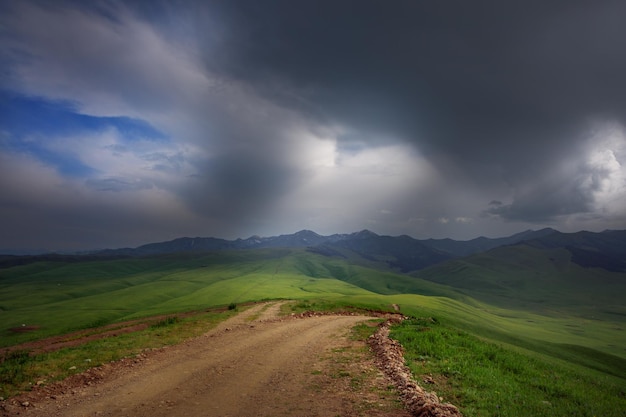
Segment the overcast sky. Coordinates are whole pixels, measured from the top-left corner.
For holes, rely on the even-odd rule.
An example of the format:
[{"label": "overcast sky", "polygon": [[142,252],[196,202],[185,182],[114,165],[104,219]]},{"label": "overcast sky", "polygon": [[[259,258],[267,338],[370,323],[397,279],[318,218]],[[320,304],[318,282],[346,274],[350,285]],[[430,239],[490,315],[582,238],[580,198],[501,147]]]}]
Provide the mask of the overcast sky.
[{"label": "overcast sky", "polygon": [[279,235],[309,228],[321,234],[354,232],[366,228],[380,234],[463,239],[503,236],[528,229],[551,227],[564,231],[626,229],[626,1],[483,1],[381,0],[117,1],[8,1],[0,2],[0,248],[63,250],[132,246],[184,236],[246,237]]}]

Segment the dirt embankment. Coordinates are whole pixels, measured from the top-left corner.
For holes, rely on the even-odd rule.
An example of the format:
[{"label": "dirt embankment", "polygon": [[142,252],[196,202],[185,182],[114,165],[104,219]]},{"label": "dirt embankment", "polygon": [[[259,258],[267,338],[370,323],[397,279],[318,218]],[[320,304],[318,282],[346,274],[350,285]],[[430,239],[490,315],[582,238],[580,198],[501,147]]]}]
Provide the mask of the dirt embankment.
[{"label": "dirt embankment", "polygon": [[344,316],[307,314],[285,318],[277,317],[279,304],[255,306],[221,324],[206,334],[177,346],[144,353],[133,358],[95,368],[55,384],[38,386],[33,391],[0,403],[0,416],[65,417],[100,416],[167,417],[182,416],[369,416],[408,417],[412,415],[427,416],[443,416],[447,414],[406,411],[398,402],[398,393],[389,389],[389,379],[377,367],[364,342],[351,340],[349,333],[354,325],[368,321],[372,317],[349,315]]},{"label": "dirt embankment", "polygon": [[378,331],[368,339],[369,344],[376,355],[376,361],[380,369],[393,381],[401,396],[407,410],[417,417],[460,417],[461,413],[453,404],[442,403],[436,393],[426,391],[417,384],[405,363],[402,346],[396,341],[389,338],[389,328],[395,319],[389,319],[379,327]]}]

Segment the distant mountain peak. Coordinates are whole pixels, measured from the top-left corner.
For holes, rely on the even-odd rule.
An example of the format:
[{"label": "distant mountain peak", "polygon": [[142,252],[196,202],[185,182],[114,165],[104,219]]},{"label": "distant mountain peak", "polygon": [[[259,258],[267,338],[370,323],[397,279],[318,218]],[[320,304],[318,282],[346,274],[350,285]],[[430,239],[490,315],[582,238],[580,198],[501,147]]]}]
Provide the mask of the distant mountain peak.
[{"label": "distant mountain peak", "polygon": [[303,229],[295,233],[294,235],[299,237],[303,237],[309,236],[314,237],[318,237],[322,236],[313,231],[307,229]]},{"label": "distant mountain peak", "polygon": [[360,231],[353,234],[352,236],[356,238],[365,238],[378,237],[379,235],[367,229],[364,229]]}]

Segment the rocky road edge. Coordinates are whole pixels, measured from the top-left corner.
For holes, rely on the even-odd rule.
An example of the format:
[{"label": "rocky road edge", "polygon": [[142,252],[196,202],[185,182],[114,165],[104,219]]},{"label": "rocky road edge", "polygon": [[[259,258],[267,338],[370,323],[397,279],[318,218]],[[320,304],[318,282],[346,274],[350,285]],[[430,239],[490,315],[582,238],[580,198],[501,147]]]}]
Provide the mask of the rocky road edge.
[{"label": "rocky road edge", "polygon": [[[369,311],[370,316],[385,318],[375,333],[369,337],[368,343],[376,357],[375,361],[377,366],[394,384],[399,393],[407,411],[416,417],[462,417],[461,413],[456,406],[449,403],[442,403],[436,393],[427,391],[420,387],[414,379],[410,370],[405,364],[404,350],[401,344],[389,337],[390,327],[407,318],[400,314]],[[331,312],[318,312],[308,311],[303,313],[291,315],[296,318],[303,318],[324,315],[337,315],[341,313]],[[354,315],[354,313],[343,313],[347,315]]]},{"label": "rocky road edge", "polygon": [[461,413],[454,405],[447,403],[442,403],[436,393],[426,391],[419,386],[412,376],[411,372],[405,364],[404,355],[404,350],[401,344],[389,337],[390,326],[403,320],[396,317],[388,319],[380,325],[376,333],[369,337],[368,344],[375,353],[377,365],[395,385],[400,394],[405,407],[414,417],[462,417]]}]

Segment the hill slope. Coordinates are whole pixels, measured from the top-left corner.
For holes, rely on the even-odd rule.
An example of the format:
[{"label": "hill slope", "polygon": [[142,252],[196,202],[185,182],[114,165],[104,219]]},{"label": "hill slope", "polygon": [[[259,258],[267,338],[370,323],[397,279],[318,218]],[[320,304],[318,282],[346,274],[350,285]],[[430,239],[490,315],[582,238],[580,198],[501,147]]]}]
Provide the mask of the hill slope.
[{"label": "hill slope", "polygon": [[550,228],[546,228],[538,231],[529,230],[506,237],[500,238],[491,238],[481,237],[465,241],[461,241],[450,239],[431,239],[420,241],[424,244],[430,247],[457,257],[462,257],[486,251],[501,246],[510,245],[529,240],[537,239],[559,232]]},{"label": "hill slope", "polygon": [[622,230],[615,231],[606,231],[599,233],[595,233],[584,231],[566,234],[566,233],[555,232],[545,236],[528,240],[528,244],[534,247],[541,248],[566,248],[572,255],[572,262],[584,267],[592,268],[596,267],[615,272],[626,272],[626,231]]},{"label": "hill slope", "polygon": [[580,250],[587,254],[590,250],[573,248],[569,245],[549,247],[540,244],[541,239],[515,245],[500,247],[464,258],[450,261],[415,272],[412,276],[453,287],[473,297],[488,303],[510,308],[517,308],[544,313],[563,311],[590,318],[601,315],[611,317],[626,316],[626,273],[615,271],[612,267],[614,258],[608,263],[595,262],[605,267],[588,267],[589,263],[581,264],[580,257]]},{"label": "hill slope", "polygon": [[[1,344],[11,344],[18,341],[116,321],[158,314],[195,310],[213,306],[272,298],[301,299],[315,297],[334,297],[388,295],[407,293],[462,297],[449,288],[427,281],[352,264],[341,258],[330,258],[299,249],[270,248],[264,249],[181,253],[146,257],[100,260],[39,262],[0,269],[0,314],[3,322]],[[23,324],[38,329],[30,334],[19,331]]]}]

